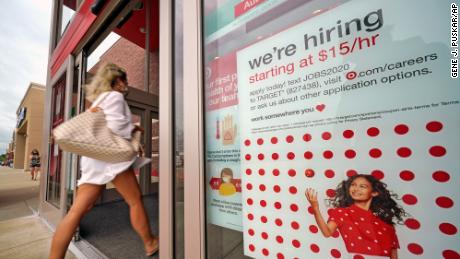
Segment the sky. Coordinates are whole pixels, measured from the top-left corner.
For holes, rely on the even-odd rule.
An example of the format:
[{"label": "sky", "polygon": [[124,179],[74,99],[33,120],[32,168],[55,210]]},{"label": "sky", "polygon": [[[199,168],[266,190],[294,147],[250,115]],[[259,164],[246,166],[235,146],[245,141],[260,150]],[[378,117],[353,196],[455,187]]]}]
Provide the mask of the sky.
[{"label": "sky", "polygon": [[49,34],[51,18],[51,4],[52,0],[16,0],[12,1],[4,0],[0,0],[0,154],[4,153],[12,137],[16,122],[16,111],[28,87],[30,82],[34,82],[45,85],[46,83],[46,70],[48,57],[49,39]]}]

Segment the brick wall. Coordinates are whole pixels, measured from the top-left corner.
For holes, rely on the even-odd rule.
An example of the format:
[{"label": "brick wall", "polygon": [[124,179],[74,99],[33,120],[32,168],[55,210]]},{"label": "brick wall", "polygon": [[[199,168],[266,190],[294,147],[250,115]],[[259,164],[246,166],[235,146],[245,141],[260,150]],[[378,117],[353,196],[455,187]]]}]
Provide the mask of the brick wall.
[{"label": "brick wall", "polygon": [[[99,63],[91,70],[95,70],[98,65],[105,62],[112,62],[126,69],[128,76],[129,85],[138,89],[144,90],[145,50],[135,44],[124,38],[120,38],[116,43],[101,56]],[[158,83],[159,78],[158,74],[159,64],[159,51],[151,53],[150,59],[150,73],[149,92],[157,95],[159,94]]]}]

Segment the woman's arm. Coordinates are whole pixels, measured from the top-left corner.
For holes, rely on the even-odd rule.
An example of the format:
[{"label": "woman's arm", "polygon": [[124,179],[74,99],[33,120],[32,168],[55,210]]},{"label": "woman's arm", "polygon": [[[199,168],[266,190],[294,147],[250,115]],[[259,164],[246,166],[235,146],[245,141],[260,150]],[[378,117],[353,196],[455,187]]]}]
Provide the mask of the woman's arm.
[{"label": "woman's arm", "polygon": [[322,216],[319,207],[317,197],[317,192],[313,189],[308,187],[305,193],[305,194],[308,201],[311,205],[316,222],[322,233],[324,237],[329,237],[334,233],[337,228],[337,224],[333,221],[328,222],[327,224],[326,222]]},{"label": "woman's arm", "polygon": [[392,249],[391,252],[390,259],[398,259],[398,255],[397,250],[396,248]]}]

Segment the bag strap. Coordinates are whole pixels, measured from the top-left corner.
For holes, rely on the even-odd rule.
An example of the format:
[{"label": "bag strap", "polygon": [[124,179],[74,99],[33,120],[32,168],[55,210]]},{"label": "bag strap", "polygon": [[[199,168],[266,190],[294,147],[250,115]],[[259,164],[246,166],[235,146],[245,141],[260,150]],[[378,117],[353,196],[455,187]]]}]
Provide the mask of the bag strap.
[{"label": "bag strap", "polygon": [[[103,100],[105,100],[105,98],[109,95],[111,91],[108,91],[107,94],[106,94],[101,98],[99,99],[101,100],[96,100],[93,104],[93,105],[91,106],[96,107],[101,103],[102,103]],[[104,94],[103,92],[102,94]]]}]

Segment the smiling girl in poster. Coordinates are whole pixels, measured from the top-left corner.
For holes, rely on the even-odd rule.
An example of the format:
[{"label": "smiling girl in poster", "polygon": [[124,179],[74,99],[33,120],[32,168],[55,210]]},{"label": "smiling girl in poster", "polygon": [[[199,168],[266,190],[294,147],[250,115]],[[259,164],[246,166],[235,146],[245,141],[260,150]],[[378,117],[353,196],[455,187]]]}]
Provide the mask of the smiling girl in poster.
[{"label": "smiling girl in poster", "polygon": [[350,258],[356,259],[361,258],[371,259],[384,258],[398,259],[397,249],[399,249],[399,244],[394,225],[401,222],[406,213],[394,200],[397,196],[386,189],[387,185],[370,175],[357,174],[341,182],[336,189],[336,196],[328,201],[333,208],[328,211],[329,217],[327,224],[322,216],[318,206],[317,192],[311,188],[307,188],[305,194],[308,201],[311,205],[316,222],[322,233],[326,237],[330,237],[338,229],[344,241],[347,250],[350,254]]}]

